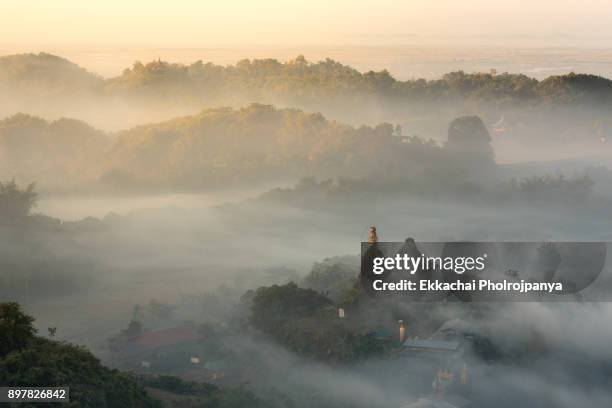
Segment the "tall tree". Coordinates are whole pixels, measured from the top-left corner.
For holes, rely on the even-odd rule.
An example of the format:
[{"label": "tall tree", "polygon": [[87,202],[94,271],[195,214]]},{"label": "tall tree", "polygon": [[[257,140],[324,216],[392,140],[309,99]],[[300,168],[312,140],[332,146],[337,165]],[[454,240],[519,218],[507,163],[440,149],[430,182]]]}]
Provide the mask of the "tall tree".
[{"label": "tall tree", "polygon": [[13,351],[25,348],[30,340],[34,337],[36,330],[33,325],[34,318],[24,313],[18,303],[10,302],[8,303],[0,303],[0,356],[3,356]]}]

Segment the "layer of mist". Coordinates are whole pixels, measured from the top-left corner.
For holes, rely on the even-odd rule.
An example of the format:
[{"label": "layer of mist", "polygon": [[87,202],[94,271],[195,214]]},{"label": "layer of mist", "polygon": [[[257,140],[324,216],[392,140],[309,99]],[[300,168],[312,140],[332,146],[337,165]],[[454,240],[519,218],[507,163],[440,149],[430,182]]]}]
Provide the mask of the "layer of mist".
[{"label": "layer of mist", "polygon": [[[448,362],[405,354],[399,342],[398,320],[405,322],[409,338],[440,339],[450,331],[467,346],[461,361],[469,370],[469,381],[451,388],[477,407],[544,407],[609,406],[612,400],[611,307],[606,303],[466,303],[455,301],[420,303],[367,297],[359,284],[360,241],[366,241],[369,226],[376,225],[380,241],[459,241],[612,241],[612,180],[607,143],[612,86],[606,78],[574,74],[538,80],[519,75],[451,73],[438,80],[396,81],[387,71],[362,73],[331,60],[311,64],[301,57],[284,64],[274,60],[240,61],[237,65],[137,63],[117,77],[104,79],[58,57],[42,54],[0,58],[0,114],[13,115],[0,122],[0,301],[17,301],[34,317],[40,334],[88,347],[106,365],[145,376],[169,375],[222,387],[246,387],[272,407],[402,407],[433,394],[442,370],[456,370]],[[135,358],[127,346],[160,330],[191,330],[197,326],[201,342],[188,346],[173,344],[163,352]],[[608,260],[601,279],[611,279]]]}]

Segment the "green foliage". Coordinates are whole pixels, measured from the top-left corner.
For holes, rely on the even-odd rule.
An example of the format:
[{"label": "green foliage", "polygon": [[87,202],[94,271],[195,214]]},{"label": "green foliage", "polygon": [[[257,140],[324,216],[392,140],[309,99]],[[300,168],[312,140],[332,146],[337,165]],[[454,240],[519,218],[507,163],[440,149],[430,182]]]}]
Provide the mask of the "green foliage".
[{"label": "green foliage", "polygon": [[344,257],[336,256],[338,257],[328,258],[323,261],[314,264],[309,274],[303,279],[302,284],[305,288],[309,288],[317,291],[323,293],[335,302],[339,302],[343,300],[352,289],[357,281],[359,273],[359,260],[357,257],[343,256]]},{"label": "green foliage", "polygon": [[69,90],[76,93],[80,93],[89,90],[99,89],[103,83],[102,78],[89,72],[75,64],[63,58],[46,53],[37,54],[20,54],[0,57],[0,84],[4,82],[19,85],[22,91],[30,90],[41,96],[46,93],[50,94]]},{"label": "green foliage", "polygon": [[15,175],[20,179],[35,179],[41,182],[55,181],[65,186],[71,181],[83,181],[101,172],[101,161],[110,143],[110,139],[102,132],[91,127],[85,123],[77,120],[63,118],[55,121],[47,121],[34,116],[23,114],[16,114],[0,121],[0,171]]},{"label": "green foliage", "polygon": [[[491,174],[490,168],[476,170],[474,164],[492,163],[493,155],[484,123],[472,116],[452,122],[451,130],[460,124],[473,133],[457,138],[453,130],[444,148],[418,138],[417,133],[441,134],[449,121],[463,113],[477,114],[490,124],[503,114],[506,120],[500,135],[529,146],[537,142],[584,140],[592,148],[611,133],[605,118],[612,99],[612,81],[592,75],[570,74],[539,81],[522,75],[452,72],[436,80],[397,80],[386,71],[363,73],[330,59],[312,63],[301,56],[284,64],[274,59],[243,60],[229,67],[200,62],[189,65],[175,64],[157,60],[146,64],[136,63],[119,77],[106,80],[95,77],[56,57],[44,54],[0,57],[0,84],[28,94],[30,87],[54,87],[48,99],[42,99],[46,105],[58,105],[53,98],[72,92],[71,80],[92,83],[83,87],[96,94],[92,107],[105,100],[115,107],[118,97],[143,110],[170,108],[179,113],[210,106],[244,106],[253,101],[261,102],[245,107],[207,109],[198,114],[121,131],[115,140],[79,121],[64,119],[49,121],[21,114],[0,121],[0,170],[19,179],[36,180],[48,186],[51,180],[66,189],[66,184],[127,190],[194,189],[311,176],[319,178],[372,178],[380,182],[415,180],[457,186],[474,173]],[[312,109],[347,120],[374,123],[387,120],[403,124],[399,127],[389,123],[356,127],[329,120]],[[475,154],[464,148],[477,139],[482,139]],[[270,103],[305,109],[274,109]],[[51,78],[37,83],[36,77]]]},{"label": "green foliage", "polygon": [[10,303],[0,303],[0,357],[5,356],[11,352],[20,350],[26,347],[34,337],[36,330],[33,325],[34,318],[24,313],[21,309],[19,304],[10,301]]},{"label": "green foliage", "polygon": [[242,387],[222,389],[212,384],[191,382],[183,380],[177,377],[169,376],[146,376],[140,378],[140,382],[145,386],[173,393],[183,397],[179,399],[173,398],[174,402],[170,402],[170,406],[198,408],[242,408],[246,407],[259,408],[272,408],[277,405],[271,400],[264,401],[256,396],[250,391]]},{"label": "green foliage", "polygon": [[368,357],[383,354],[387,349],[387,344],[365,335],[353,332],[346,321],[338,318],[336,308],[328,298],[311,289],[299,288],[294,282],[281,286],[261,287],[255,291],[251,298],[251,311],[250,322],[253,326],[293,351],[301,355],[329,362],[349,362]]},{"label": "green foliage", "polygon": [[[254,104],[238,110],[227,108],[206,110],[197,115],[183,117],[160,123],[137,127],[120,133],[107,152],[105,136],[79,122],[60,121],[51,122],[25,115],[17,115],[0,122],[0,156],[8,159],[0,162],[9,171],[18,171],[25,175],[41,175],[47,181],[53,177],[60,177],[63,183],[76,183],[98,178],[98,187],[138,190],[149,188],[160,189],[189,189],[295,178],[306,174],[321,177],[364,178],[375,179],[378,185],[419,180],[425,184],[435,180],[450,183],[468,173],[462,169],[466,163],[474,167],[475,153],[467,149],[449,149],[415,136],[407,137],[394,135],[394,127],[386,122],[375,127],[363,126],[358,128],[325,119],[321,114],[312,114],[294,109],[277,109],[269,105]],[[483,156],[491,161],[490,146],[488,151],[477,151],[476,156]],[[484,131],[488,138],[485,127],[476,129],[478,136]]]},{"label": "green foliage", "polygon": [[270,333],[276,340],[281,342],[287,347],[300,355],[332,363],[348,363],[374,356],[381,355],[388,349],[389,343],[367,335],[355,333],[345,322],[339,319],[334,309],[328,313],[324,313],[309,317],[286,321],[278,327],[274,327]]},{"label": "green foliage", "polygon": [[565,104],[582,102],[591,104],[600,103],[608,103],[612,102],[612,82],[608,79],[595,75],[570,73],[570,74],[558,76],[552,76],[539,83],[537,88],[539,94],[542,99],[549,103],[561,103]]},{"label": "green foliage", "polygon": [[255,100],[271,102],[282,100],[294,106],[309,106],[315,103],[340,101],[356,105],[373,99],[390,108],[394,104],[412,105],[416,103],[431,102],[447,104],[451,102],[484,103],[494,102],[498,105],[508,107],[526,103],[533,105],[555,103],[577,103],[610,102],[612,98],[612,81],[598,76],[572,73],[560,76],[554,76],[541,81],[518,74],[466,73],[462,71],[451,72],[439,79],[431,80],[418,79],[402,81],[395,79],[387,70],[362,72],[328,58],[317,62],[309,62],[302,56],[284,63],[274,59],[241,60],[234,65],[222,66],[198,61],[189,65],[171,63],[159,60],[146,63],[136,62],[117,77],[104,80],[61,58],[42,53],[7,56],[0,58],[0,82],[12,83],[30,87],[45,85],[40,91],[50,94],[57,93],[95,92],[99,95],[128,96],[140,102],[154,98],[156,104],[163,104],[163,99],[202,105],[213,100],[225,105],[240,100]]},{"label": "green foliage", "polygon": [[94,75],[66,60],[49,54],[42,53],[5,56],[0,58],[0,82],[13,83],[21,87],[47,85],[46,92],[96,92],[100,95],[129,96],[141,101],[151,97],[158,97],[157,103],[163,102],[160,97],[182,102],[189,101],[202,104],[213,99],[228,104],[239,95],[241,99],[266,101],[283,100],[299,106],[322,100],[358,103],[373,98],[388,104],[395,103],[469,101],[496,102],[507,106],[520,103],[575,103],[605,100],[609,102],[612,96],[612,82],[602,77],[572,73],[539,81],[524,75],[480,73],[451,72],[436,80],[417,79],[402,81],[395,79],[387,70],[362,72],[328,58],[317,62],[309,62],[302,56],[284,63],[274,59],[241,60],[234,65],[222,66],[198,61],[189,65],[171,63],[159,60],[146,63],[136,62],[119,76],[106,80]]},{"label": "green foliage", "polygon": [[[205,110],[198,115],[185,117],[153,125],[136,127],[120,134],[110,154],[112,166],[125,174],[135,175],[138,179],[191,187],[293,177],[307,174],[321,176],[367,177],[376,178],[381,182],[405,179],[407,174],[416,177],[429,173],[459,174],[448,167],[450,151],[416,137],[406,138],[394,136],[394,128],[389,124],[381,124],[375,127],[362,126],[358,128],[326,120],[321,114],[310,114],[294,109],[277,109],[266,105],[254,104],[238,110],[224,109]],[[453,163],[462,162],[463,152],[453,152]]]},{"label": "green foliage", "polygon": [[145,391],[130,375],[109,369],[101,365],[99,360],[84,348],[54,341],[34,336],[34,330],[32,326],[33,318],[24,314],[16,303],[0,303],[0,329],[2,353],[0,357],[0,383],[4,386],[16,386],[49,387],[70,386],[70,407],[112,408],[121,407],[157,407],[158,403],[148,397]]},{"label": "green foliage", "polygon": [[269,105],[254,104],[238,110],[226,108],[206,110],[197,115],[179,118],[160,123],[136,127],[120,133],[111,148],[107,149],[110,143],[106,136],[80,122],[65,120],[50,122],[26,115],[16,115],[0,122],[0,169],[26,177],[48,180],[53,176],[62,178],[62,182],[84,182],[96,177],[105,185],[142,188],[147,185],[171,187],[199,187],[257,180],[285,178],[304,174],[355,175],[396,173],[414,166],[424,150],[435,156],[438,149],[416,139],[405,142],[393,135],[393,126],[386,124],[370,127],[364,126],[357,128],[327,120],[320,114],[311,114],[295,109],[276,109]]},{"label": "green foliage", "polygon": [[[194,98],[196,93],[220,96],[232,94],[258,95],[261,99],[279,98],[288,99],[298,105],[327,98],[340,99],[351,102],[364,101],[366,96],[380,98],[381,102],[444,102],[461,100],[474,101],[495,101],[506,106],[519,103],[570,102],[580,102],[594,95],[612,95],[611,81],[592,75],[571,74],[549,78],[542,82],[524,75],[479,73],[468,74],[462,71],[448,73],[440,79],[427,81],[422,79],[399,81],[386,70],[377,72],[371,71],[363,73],[331,59],[310,63],[301,56],[284,64],[274,59],[242,60],[234,66],[220,66],[199,61],[191,65],[173,64],[161,61],[155,61],[147,64],[135,63],[131,69],[126,69],[121,76],[107,81],[110,89],[151,94],[187,92]],[[560,94],[566,96],[562,98],[551,96]]]},{"label": "green foliage", "polygon": [[252,299],[251,314],[251,322],[255,327],[264,331],[274,330],[279,325],[290,320],[303,318],[315,314],[323,308],[332,306],[331,300],[311,289],[307,289],[299,288],[295,283],[291,282],[283,286],[275,285],[268,287],[261,287],[256,290]]},{"label": "green foliage", "polygon": [[152,376],[142,377],[141,381],[144,385],[178,394],[189,395],[210,396],[210,395],[219,391],[218,387],[212,384],[191,382],[185,381],[178,377],[165,375],[161,375],[157,376]]}]

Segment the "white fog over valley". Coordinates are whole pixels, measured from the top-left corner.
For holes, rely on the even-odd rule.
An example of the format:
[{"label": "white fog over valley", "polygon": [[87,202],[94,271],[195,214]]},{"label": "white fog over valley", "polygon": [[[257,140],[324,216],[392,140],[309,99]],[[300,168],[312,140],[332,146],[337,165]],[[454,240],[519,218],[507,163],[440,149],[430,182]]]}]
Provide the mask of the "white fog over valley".
[{"label": "white fog over valley", "polygon": [[[285,2],[117,2],[90,4],[61,0],[55,4],[8,2],[0,17],[0,239],[0,386],[70,386],[74,407],[301,408],[612,407],[611,303],[612,181],[612,49],[609,5],[605,1],[512,3],[425,1]],[[372,293],[366,263],[387,242],[401,243],[401,253],[424,257],[424,242],[438,242],[442,252],[454,244],[506,243],[510,249],[491,255],[518,261],[496,272],[511,282],[562,283],[570,290],[530,302],[482,301],[450,291],[434,301],[415,295]],[[523,262],[537,268],[538,277],[516,266]],[[444,271],[424,269],[415,273],[441,277]],[[380,278],[395,283],[404,277],[394,272]],[[537,245],[527,256],[520,243]],[[577,273],[583,286],[566,277]]]}]

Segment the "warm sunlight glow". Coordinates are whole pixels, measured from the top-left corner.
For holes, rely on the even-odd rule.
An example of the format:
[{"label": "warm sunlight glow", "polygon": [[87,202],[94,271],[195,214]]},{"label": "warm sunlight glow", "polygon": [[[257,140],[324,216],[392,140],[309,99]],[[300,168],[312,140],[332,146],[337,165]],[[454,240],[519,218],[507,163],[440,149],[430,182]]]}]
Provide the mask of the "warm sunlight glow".
[{"label": "warm sunlight glow", "polygon": [[466,43],[515,44],[604,46],[609,44],[612,37],[612,6],[605,0],[579,0],[522,2],[493,2],[489,0],[424,0],[392,1],[340,0],[331,2],[324,0],[299,1],[259,0],[200,1],[195,0],[161,1],[127,1],[111,0],[95,2],[72,0],[40,1],[21,1],[9,0],[3,2],[0,18],[0,37],[5,44],[54,45],[77,45],[89,44],[185,47],[235,45],[335,44],[340,45],[423,44]]}]

